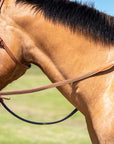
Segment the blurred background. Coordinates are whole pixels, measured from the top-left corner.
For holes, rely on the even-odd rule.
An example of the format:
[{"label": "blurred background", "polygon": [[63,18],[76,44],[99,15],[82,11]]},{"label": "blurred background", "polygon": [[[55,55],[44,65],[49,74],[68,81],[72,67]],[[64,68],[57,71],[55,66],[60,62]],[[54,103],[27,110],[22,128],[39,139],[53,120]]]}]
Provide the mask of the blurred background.
[{"label": "blurred background", "polygon": [[[84,116],[79,112],[67,120],[61,123],[53,125],[45,126],[32,125],[21,121],[17,119],[10,114],[3,108],[0,105],[0,144],[89,144],[91,143],[88,134],[86,127]],[[60,93],[56,88],[48,90],[32,94],[20,95],[10,96],[11,100],[9,101],[5,101],[8,106],[15,112],[21,116],[30,120],[37,121],[43,121],[41,122],[50,121],[54,121],[62,118],[71,112],[74,108]],[[31,88],[35,88],[41,86],[51,83],[41,70],[37,67],[33,65],[31,69],[27,71],[27,72],[24,76],[12,83],[7,86],[3,91],[15,90],[19,90]]]}]

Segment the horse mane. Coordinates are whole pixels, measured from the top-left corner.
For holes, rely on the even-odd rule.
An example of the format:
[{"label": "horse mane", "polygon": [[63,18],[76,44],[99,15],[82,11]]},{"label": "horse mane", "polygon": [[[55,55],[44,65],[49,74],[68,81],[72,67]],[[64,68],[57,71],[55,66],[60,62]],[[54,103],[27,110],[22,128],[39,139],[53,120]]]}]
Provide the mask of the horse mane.
[{"label": "horse mane", "polygon": [[45,17],[46,18],[53,21],[55,23],[61,23],[70,28],[73,32],[77,31],[85,35],[86,36],[91,36],[96,42],[96,40],[100,41],[105,44],[114,44],[114,17],[112,16],[110,16],[102,12],[100,12],[94,8],[92,7],[87,6],[89,5],[79,3],[75,1],[76,2],[72,2],[68,0],[16,0],[17,3],[21,2],[21,3],[33,5],[33,9],[37,12],[41,11],[42,13]]}]

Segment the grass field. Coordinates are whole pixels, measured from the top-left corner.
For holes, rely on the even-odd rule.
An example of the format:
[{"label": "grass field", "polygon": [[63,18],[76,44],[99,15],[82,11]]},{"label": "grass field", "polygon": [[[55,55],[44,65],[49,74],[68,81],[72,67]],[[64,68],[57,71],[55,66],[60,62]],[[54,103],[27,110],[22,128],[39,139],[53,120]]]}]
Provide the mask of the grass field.
[{"label": "grass field", "polygon": [[[84,117],[79,112],[64,122],[55,125],[43,126],[39,126],[28,124],[19,120],[15,118],[6,111],[0,106],[0,144],[91,144],[86,127]],[[7,105],[14,111],[18,114],[30,120],[41,121],[54,121],[64,117],[74,109],[74,107],[54,88],[55,89],[46,90],[42,92],[27,95],[23,95],[11,96],[11,101],[7,101]],[[7,90],[15,90],[33,88],[47,84],[51,83],[50,82],[44,74],[37,68],[33,66],[33,68],[26,73],[23,77],[18,80],[14,82],[4,89],[4,91]]]}]

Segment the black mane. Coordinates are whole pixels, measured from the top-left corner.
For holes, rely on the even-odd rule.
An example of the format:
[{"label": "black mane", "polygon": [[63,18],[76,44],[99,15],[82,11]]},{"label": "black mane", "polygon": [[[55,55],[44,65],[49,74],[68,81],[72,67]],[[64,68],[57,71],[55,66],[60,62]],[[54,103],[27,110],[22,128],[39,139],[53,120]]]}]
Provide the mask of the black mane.
[{"label": "black mane", "polygon": [[106,44],[114,44],[114,17],[108,15],[99,11],[92,7],[88,7],[87,5],[83,5],[77,2],[72,2],[68,0],[16,0],[18,4],[20,2],[33,5],[33,9],[34,7],[36,11],[41,11],[44,15],[46,19],[47,17],[50,21],[51,20],[56,23],[56,22],[60,22],[66,26],[70,27],[73,31],[78,31],[85,35],[89,35],[95,40],[99,40]]}]

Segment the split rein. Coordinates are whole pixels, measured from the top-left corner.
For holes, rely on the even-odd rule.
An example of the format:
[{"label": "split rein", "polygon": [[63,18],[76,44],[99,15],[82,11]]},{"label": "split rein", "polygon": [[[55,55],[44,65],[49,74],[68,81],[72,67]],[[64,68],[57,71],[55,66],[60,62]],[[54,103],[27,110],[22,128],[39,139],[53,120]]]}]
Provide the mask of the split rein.
[{"label": "split rein", "polygon": [[[11,110],[8,108],[4,102],[4,100],[10,100],[9,98],[1,97],[7,95],[12,95],[25,94],[32,93],[48,89],[61,86],[66,84],[75,83],[73,82],[78,82],[87,78],[94,76],[99,73],[110,69],[113,67],[114,67],[114,61],[113,61],[109,63],[108,63],[93,71],[80,76],[76,77],[72,79],[65,80],[58,82],[47,85],[40,87],[32,89],[23,90],[17,91],[1,92],[0,93],[0,102],[5,109],[14,116],[21,120],[32,124],[43,125],[48,125],[58,123],[63,121],[67,119],[77,112],[79,110],[75,108],[69,115],[62,119],[57,121],[51,122],[36,122],[27,120],[21,117],[16,114]],[[31,68],[29,67],[31,66],[26,66],[19,62],[15,57],[8,47],[6,45],[4,41],[0,38],[0,45],[1,45],[3,49],[5,49],[8,54],[13,61],[21,67],[25,69]]]}]

